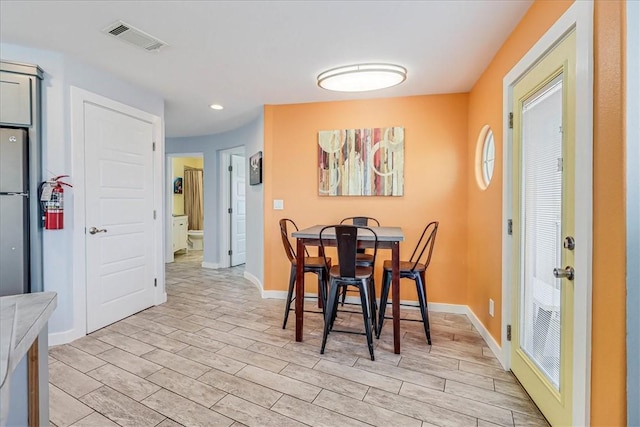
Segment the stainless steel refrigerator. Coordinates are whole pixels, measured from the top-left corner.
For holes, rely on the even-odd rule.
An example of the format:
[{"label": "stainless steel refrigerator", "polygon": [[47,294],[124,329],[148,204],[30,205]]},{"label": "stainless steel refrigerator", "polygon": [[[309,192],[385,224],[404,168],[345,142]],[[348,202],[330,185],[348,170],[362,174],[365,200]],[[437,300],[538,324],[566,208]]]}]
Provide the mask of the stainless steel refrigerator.
[{"label": "stainless steel refrigerator", "polygon": [[30,266],[29,257],[29,158],[27,132],[23,129],[0,128],[0,296],[30,292],[29,277]]}]

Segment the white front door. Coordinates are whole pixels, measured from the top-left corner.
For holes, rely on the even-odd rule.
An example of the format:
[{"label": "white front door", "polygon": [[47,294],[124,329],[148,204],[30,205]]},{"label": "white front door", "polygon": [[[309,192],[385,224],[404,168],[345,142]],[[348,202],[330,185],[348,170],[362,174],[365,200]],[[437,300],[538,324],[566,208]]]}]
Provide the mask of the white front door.
[{"label": "white front door", "polygon": [[246,182],[245,173],[245,157],[237,155],[231,155],[231,162],[231,232],[231,266],[236,266],[245,263],[246,255],[246,229],[245,186]]},{"label": "white front door", "polygon": [[84,103],[84,118],[86,229],[87,329],[89,333],[151,306],[154,302],[154,272],[153,151],[153,124],[102,106]]}]

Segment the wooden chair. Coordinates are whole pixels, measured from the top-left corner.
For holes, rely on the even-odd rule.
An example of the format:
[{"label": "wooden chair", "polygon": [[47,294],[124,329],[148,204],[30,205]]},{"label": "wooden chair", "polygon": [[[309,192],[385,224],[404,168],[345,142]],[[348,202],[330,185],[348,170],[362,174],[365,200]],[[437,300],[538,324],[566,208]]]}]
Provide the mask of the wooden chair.
[{"label": "wooden chair", "polygon": [[[292,219],[284,218],[279,221],[281,236],[285,252],[290,262],[290,277],[282,329],[286,328],[288,317],[292,301],[296,299],[293,295],[297,274],[297,268],[296,253],[289,239],[288,226],[298,231],[298,227]],[[315,273],[318,277],[318,291],[320,302],[324,316],[326,303],[326,292],[328,280],[328,269],[331,265],[331,259],[320,257],[310,257],[305,247],[304,272]]]},{"label": "wooden chair", "polygon": [[[415,281],[422,320],[428,344],[431,345],[430,327],[429,323],[427,303],[425,274],[431,259],[439,224],[438,220],[430,223],[425,227],[409,261],[400,261],[399,269],[400,279],[407,278]],[[376,337],[379,338],[383,325],[390,286],[391,286],[392,265],[390,260],[386,260],[383,265],[383,285],[381,295],[378,327]],[[426,259],[422,264],[420,261],[426,253]],[[404,320],[413,320],[411,319],[401,319]]]},{"label": "wooden chair", "polygon": [[370,233],[374,239],[373,264],[377,253],[378,238],[376,232],[369,227],[348,225],[334,225],[325,227],[320,232],[320,243],[323,253],[325,253],[325,240],[329,239],[326,235],[331,231],[335,231],[335,237],[337,248],[339,264],[330,266],[328,258],[325,262],[329,273],[330,280],[328,297],[325,314],[325,320],[322,344],[320,353],[324,354],[328,334],[332,330],[336,315],[340,288],[350,286],[355,287],[359,290],[365,331],[371,360],[374,360],[373,339],[372,337],[376,330],[375,295],[373,285],[373,278],[374,270],[372,266],[361,266],[357,264],[357,251],[358,233]]}]

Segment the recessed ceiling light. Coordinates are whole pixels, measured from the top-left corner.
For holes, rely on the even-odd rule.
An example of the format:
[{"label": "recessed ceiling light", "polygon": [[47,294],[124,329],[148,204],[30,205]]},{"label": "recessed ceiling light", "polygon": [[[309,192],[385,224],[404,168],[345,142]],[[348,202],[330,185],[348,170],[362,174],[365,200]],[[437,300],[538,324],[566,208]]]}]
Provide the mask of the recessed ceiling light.
[{"label": "recessed ceiling light", "polygon": [[369,63],[371,64],[358,64],[339,67],[328,70],[318,75],[317,80],[319,86],[327,90],[347,92],[358,92],[376,90],[391,87],[400,84],[406,79],[407,71],[404,67],[390,64]]},{"label": "recessed ceiling light", "polygon": [[223,110],[224,107],[221,105],[217,104],[213,104],[209,106],[211,107],[210,108],[214,109],[215,110]]}]

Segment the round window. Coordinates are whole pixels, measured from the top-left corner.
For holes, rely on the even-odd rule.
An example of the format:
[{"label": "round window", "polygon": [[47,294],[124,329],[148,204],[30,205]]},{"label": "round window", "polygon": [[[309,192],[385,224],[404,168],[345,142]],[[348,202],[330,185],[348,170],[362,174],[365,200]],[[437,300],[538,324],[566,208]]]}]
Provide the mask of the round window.
[{"label": "round window", "polygon": [[491,181],[493,176],[495,161],[495,145],[493,133],[491,129],[488,125],[485,125],[480,132],[477,143],[476,154],[476,179],[479,186],[483,190],[487,188]]}]

